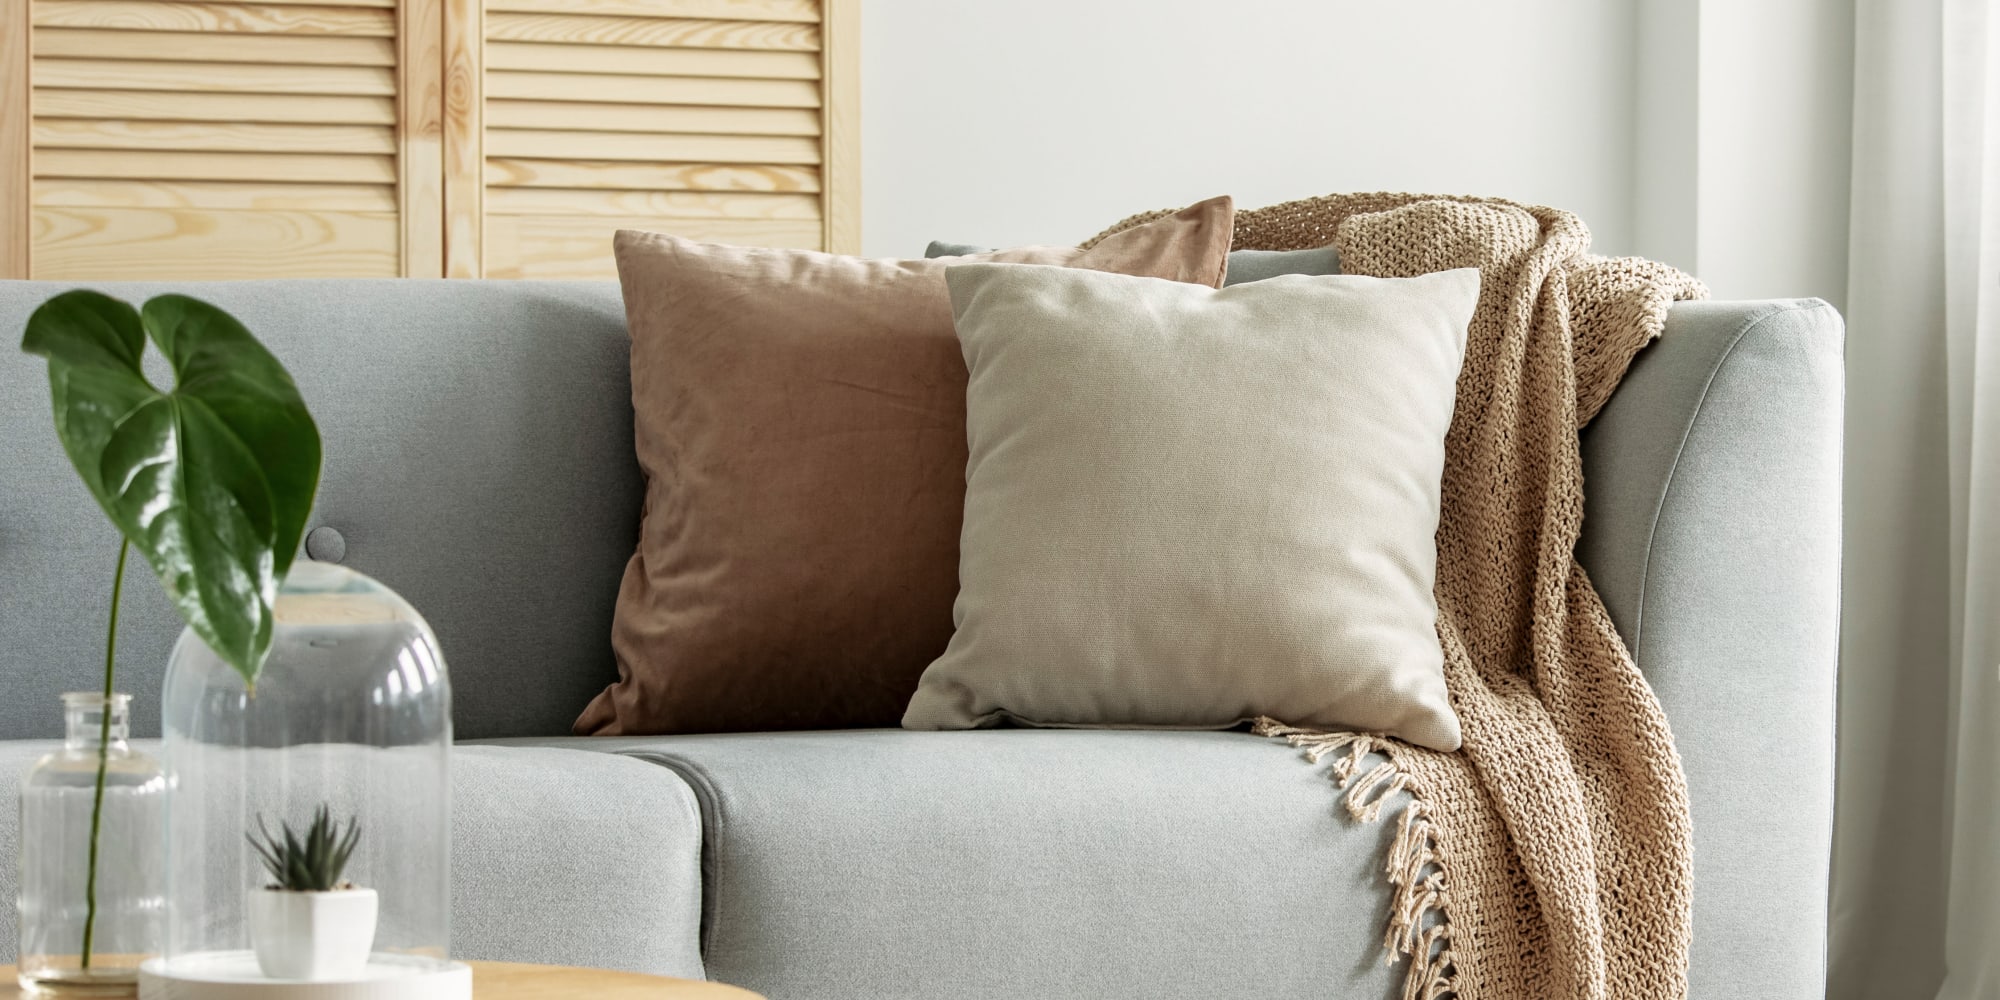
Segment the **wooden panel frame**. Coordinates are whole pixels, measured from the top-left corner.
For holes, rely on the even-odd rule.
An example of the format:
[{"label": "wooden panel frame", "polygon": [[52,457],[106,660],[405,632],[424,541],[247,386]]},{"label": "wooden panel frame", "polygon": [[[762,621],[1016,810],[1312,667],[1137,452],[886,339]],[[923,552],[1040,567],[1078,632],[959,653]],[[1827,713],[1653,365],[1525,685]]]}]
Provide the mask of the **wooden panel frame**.
[{"label": "wooden panel frame", "polygon": [[484,181],[484,0],[441,0],[444,14],[443,35],[443,118],[442,122],[444,270],[445,277],[483,277]]},{"label": "wooden panel frame", "polygon": [[314,211],[219,211],[149,208],[79,208],[38,206],[33,211],[34,225],[43,240],[38,257],[39,276],[53,280],[97,280],[109,273],[126,280],[248,279],[297,276],[304,272],[327,277],[393,277],[396,272],[396,221],[393,213]]},{"label": "wooden panel frame", "polygon": [[403,0],[398,9],[398,211],[400,222],[400,273],[406,277],[442,278],[446,275],[445,158],[443,143],[445,108],[445,12],[443,0]]},{"label": "wooden panel frame", "polygon": [[0,0],[0,278],[27,278],[31,276],[32,213],[31,114],[30,0]]},{"label": "wooden panel frame", "polygon": [[860,146],[860,0],[822,0],[822,88],[823,139],[822,188],[823,250],[832,253],[857,255],[862,252]]}]

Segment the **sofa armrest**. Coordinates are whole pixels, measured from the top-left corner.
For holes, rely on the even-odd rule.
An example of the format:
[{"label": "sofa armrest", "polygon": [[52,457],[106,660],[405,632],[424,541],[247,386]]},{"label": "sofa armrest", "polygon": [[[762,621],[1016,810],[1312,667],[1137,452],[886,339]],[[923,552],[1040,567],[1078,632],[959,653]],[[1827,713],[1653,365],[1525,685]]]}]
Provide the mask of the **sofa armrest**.
[{"label": "sofa armrest", "polygon": [[[453,799],[451,953],[454,958],[581,965],[702,979],[704,969],[699,947],[702,827],[695,792],[665,767],[612,754],[532,745],[501,747],[460,744],[453,750],[451,795]],[[0,904],[0,965],[16,960],[19,829],[19,781],[37,759],[61,746],[57,740],[0,740]],[[159,740],[137,740],[134,748],[157,756]]]},{"label": "sofa armrest", "polygon": [[499,746],[459,743],[453,750],[452,953],[456,958],[587,966],[702,979],[705,972],[700,950],[702,822],[695,792],[673,771],[628,757],[521,741],[526,745]]},{"label": "sofa armrest", "polygon": [[1582,435],[1587,517],[1577,553],[1670,719],[1689,781],[1696,838],[1691,998],[1822,998],[1833,786],[1835,694],[1839,623],[1844,326],[1836,310],[1819,299],[1763,302],[1692,302],[1673,307],[1662,339],[1641,353],[1614,397]]}]

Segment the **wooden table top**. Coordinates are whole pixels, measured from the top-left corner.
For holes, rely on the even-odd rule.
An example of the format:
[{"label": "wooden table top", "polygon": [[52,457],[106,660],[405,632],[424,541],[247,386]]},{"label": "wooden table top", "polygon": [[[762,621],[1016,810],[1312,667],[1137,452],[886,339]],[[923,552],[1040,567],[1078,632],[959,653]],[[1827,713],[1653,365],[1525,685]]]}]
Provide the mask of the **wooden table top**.
[{"label": "wooden table top", "polygon": [[[678,979],[625,972],[528,964],[472,961],[467,963],[474,971],[474,993],[476,1000],[562,1000],[586,996],[595,1000],[763,1000],[756,993],[724,984]],[[0,965],[0,1000],[15,1000],[20,996],[15,965]]]},{"label": "wooden table top", "polygon": [[598,1000],[763,1000],[755,993],[729,985],[622,972],[526,964],[490,962],[468,962],[474,971],[474,991],[476,1000],[538,1000],[586,996]]}]

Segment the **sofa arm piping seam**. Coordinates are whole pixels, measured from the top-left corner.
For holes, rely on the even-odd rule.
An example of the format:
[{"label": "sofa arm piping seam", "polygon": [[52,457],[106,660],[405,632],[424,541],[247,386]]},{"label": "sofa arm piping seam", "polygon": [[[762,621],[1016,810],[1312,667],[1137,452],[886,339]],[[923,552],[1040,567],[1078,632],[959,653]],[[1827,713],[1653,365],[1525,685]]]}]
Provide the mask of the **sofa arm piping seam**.
[{"label": "sofa arm piping seam", "polygon": [[712,936],[720,919],[720,892],[722,865],[720,803],[714,784],[703,770],[682,760],[653,751],[627,750],[618,753],[666,768],[681,778],[694,791],[701,825],[701,917],[698,940],[705,975]]},{"label": "sofa arm piping seam", "polygon": [[1648,532],[1639,579],[1639,590],[1635,608],[1633,630],[1629,648],[1636,659],[1644,631],[1644,615],[1651,579],[1651,563],[1661,517],[1675,488],[1679,467],[1695,428],[1700,422],[1714,383],[1742,343],[1756,328],[1777,317],[1793,313],[1829,308],[1825,302],[1777,307],[1747,318],[1733,335],[1707,375],[1700,394],[1686,422],[1657,499]]}]

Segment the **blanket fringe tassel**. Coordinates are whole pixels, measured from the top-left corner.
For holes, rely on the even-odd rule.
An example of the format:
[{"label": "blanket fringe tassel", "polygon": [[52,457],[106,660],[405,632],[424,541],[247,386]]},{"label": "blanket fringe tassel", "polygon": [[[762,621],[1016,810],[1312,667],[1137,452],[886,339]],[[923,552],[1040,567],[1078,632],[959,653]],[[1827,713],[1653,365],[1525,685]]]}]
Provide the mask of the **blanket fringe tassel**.
[{"label": "blanket fringe tassel", "polygon": [[[1387,876],[1394,890],[1385,942],[1386,962],[1393,965],[1400,956],[1410,956],[1412,964],[1405,977],[1403,1000],[1441,1000],[1458,995],[1446,909],[1448,902],[1446,881],[1439,857],[1436,829],[1429,819],[1427,801],[1413,794],[1400,812],[1398,828],[1387,858]],[[1345,749],[1332,766],[1334,780],[1344,790],[1343,803],[1352,817],[1366,824],[1378,821],[1393,794],[1411,791],[1408,775],[1400,770],[1389,756],[1363,771],[1369,755],[1383,752],[1384,737],[1352,732],[1331,733],[1297,728],[1266,718],[1257,720],[1252,732],[1260,736],[1281,738],[1302,749],[1312,763]]]}]

